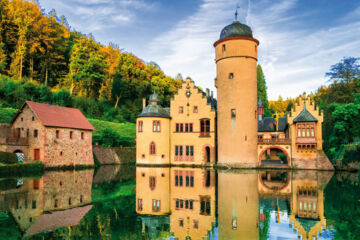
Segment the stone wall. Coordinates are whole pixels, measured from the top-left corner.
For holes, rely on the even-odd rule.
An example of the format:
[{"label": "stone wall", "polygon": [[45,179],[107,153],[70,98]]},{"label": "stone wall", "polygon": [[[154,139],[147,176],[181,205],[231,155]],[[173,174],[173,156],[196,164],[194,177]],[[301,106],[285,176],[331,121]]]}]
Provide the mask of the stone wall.
[{"label": "stone wall", "polygon": [[134,163],[136,160],[136,148],[125,148],[121,147],[113,148],[108,148],[98,145],[94,145],[93,147],[93,151],[97,159],[100,163],[101,165],[116,164],[123,164]]}]

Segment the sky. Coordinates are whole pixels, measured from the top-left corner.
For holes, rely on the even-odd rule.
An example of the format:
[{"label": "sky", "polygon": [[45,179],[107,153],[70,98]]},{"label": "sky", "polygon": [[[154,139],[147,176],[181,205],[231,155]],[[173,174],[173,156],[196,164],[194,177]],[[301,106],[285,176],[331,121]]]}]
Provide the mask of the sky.
[{"label": "sky", "polygon": [[338,63],[344,56],[360,57],[360,0],[180,0],[39,0],[40,5],[47,12],[54,8],[58,16],[64,15],[72,28],[85,34],[91,33],[97,41],[103,44],[116,43],[123,52],[130,52],[147,62],[153,61],[160,65],[161,69],[168,75],[174,77],[180,72],[184,78],[191,77],[198,86],[216,91],[213,80],[216,76],[216,69],[213,44],[218,39],[222,28],[232,23],[237,4],[240,6],[238,19],[252,28],[254,38],[260,40],[258,62],[262,67],[266,78],[269,100],[276,100],[280,95],[284,98],[297,96],[305,92],[309,93],[316,90],[320,86],[329,83],[325,76],[331,65]]}]

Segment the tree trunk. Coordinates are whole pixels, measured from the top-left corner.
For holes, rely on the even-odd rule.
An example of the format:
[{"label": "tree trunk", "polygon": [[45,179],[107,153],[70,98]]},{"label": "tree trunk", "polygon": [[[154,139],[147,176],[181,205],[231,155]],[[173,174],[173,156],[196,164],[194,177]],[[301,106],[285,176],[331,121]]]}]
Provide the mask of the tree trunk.
[{"label": "tree trunk", "polygon": [[45,74],[45,84],[47,87],[48,81],[48,69],[46,65],[45,69],[46,67]]},{"label": "tree trunk", "polygon": [[114,108],[116,109],[118,105],[120,98],[120,96],[116,96],[116,102]]},{"label": "tree trunk", "polygon": [[30,59],[30,82],[34,81],[33,80],[33,66],[34,62],[33,64],[34,61],[32,56]]},{"label": "tree trunk", "polygon": [[71,96],[72,95],[74,87],[74,82],[72,78],[71,82],[70,91]]},{"label": "tree trunk", "polygon": [[21,54],[20,59],[20,64],[19,69],[20,67],[19,72],[19,80],[22,80],[22,69],[23,61],[23,57]]}]

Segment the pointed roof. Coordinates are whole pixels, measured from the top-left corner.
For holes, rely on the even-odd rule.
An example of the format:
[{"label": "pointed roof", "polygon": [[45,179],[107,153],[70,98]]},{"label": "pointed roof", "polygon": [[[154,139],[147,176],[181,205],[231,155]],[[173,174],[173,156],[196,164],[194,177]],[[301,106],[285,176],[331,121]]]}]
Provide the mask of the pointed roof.
[{"label": "pointed roof", "polygon": [[80,111],[79,109],[73,108],[64,107],[57,105],[53,105],[41,103],[30,101],[26,101],[11,122],[13,123],[26,105],[30,106],[29,107],[44,126],[49,127],[55,127],[68,128],[88,130],[94,130],[94,128]]},{"label": "pointed roof", "polygon": [[154,117],[171,118],[168,110],[161,107],[159,98],[157,94],[154,89],[154,91],[152,95],[151,95],[149,99],[149,103],[142,111],[137,117]]},{"label": "pointed roof", "polygon": [[319,121],[306,109],[306,106],[304,102],[304,108],[300,114],[293,120],[294,123],[301,122],[315,122]]}]

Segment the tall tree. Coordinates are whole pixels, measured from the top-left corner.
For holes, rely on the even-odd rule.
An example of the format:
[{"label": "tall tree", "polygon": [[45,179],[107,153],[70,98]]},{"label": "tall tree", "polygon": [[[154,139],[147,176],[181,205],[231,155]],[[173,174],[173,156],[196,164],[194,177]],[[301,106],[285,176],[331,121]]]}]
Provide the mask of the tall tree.
[{"label": "tall tree", "polygon": [[271,114],[269,107],[267,92],[267,88],[264,73],[263,73],[261,65],[259,65],[261,64],[257,65],[257,92],[258,98],[260,98],[263,104],[265,113],[265,116],[270,116]]},{"label": "tall tree", "polygon": [[329,80],[336,83],[337,82],[341,82],[348,83],[356,79],[360,79],[360,64],[358,63],[360,58],[350,57],[344,57],[340,62],[335,64],[330,67],[330,71],[326,73],[325,74],[326,77],[329,77]]}]

